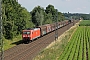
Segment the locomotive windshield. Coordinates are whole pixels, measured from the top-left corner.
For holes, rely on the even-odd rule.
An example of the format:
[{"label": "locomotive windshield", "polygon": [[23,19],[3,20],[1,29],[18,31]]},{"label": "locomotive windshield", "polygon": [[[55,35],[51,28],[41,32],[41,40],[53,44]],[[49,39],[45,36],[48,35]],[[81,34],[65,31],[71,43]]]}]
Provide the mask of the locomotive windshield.
[{"label": "locomotive windshield", "polygon": [[30,34],[30,32],[23,32],[23,34]]}]

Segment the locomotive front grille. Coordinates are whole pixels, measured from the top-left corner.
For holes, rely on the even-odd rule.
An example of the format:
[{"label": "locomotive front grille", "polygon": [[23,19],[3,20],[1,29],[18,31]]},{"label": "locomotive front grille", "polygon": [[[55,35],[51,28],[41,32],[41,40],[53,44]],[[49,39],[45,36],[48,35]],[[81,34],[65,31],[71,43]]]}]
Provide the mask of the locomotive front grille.
[{"label": "locomotive front grille", "polygon": [[23,40],[30,40],[30,37],[24,37]]}]

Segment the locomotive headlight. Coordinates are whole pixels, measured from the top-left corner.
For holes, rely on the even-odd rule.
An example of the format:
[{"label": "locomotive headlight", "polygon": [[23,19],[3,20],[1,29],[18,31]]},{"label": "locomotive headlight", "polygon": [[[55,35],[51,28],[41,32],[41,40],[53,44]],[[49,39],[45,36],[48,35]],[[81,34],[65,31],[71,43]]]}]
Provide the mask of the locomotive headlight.
[{"label": "locomotive headlight", "polygon": [[25,37],[25,35],[22,36]]},{"label": "locomotive headlight", "polygon": [[30,35],[27,36],[30,37]]}]

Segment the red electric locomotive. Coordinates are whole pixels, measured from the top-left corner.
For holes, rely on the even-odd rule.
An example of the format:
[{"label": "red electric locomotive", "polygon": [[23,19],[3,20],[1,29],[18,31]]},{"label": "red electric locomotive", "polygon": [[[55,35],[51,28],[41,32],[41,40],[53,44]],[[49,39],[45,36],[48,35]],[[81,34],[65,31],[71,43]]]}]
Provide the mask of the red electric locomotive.
[{"label": "red electric locomotive", "polygon": [[33,28],[31,29],[23,30],[22,36],[22,40],[28,42],[34,40],[36,38],[40,37],[40,28]]}]

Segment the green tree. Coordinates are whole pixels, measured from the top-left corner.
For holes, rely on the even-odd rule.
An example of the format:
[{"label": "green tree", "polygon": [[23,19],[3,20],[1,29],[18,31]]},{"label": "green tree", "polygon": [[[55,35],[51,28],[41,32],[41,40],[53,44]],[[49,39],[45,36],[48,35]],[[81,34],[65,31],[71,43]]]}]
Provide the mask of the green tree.
[{"label": "green tree", "polygon": [[3,26],[3,33],[4,37],[8,39],[12,39],[19,34],[21,34],[22,30],[28,28],[33,27],[34,24],[31,22],[31,16],[27,10],[23,7],[21,7],[21,5],[15,0],[2,0],[2,12]]},{"label": "green tree", "polygon": [[44,9],[42,7],[38,6],[36,7],[30,12],[32,16],[32,22],[36,25],[34,26],[39,26],[43,24],[44,18]]},{"label": "green tree", "polygon": [[49,13],[48,14],[47,13],[44,21],[44,24],[49,24],[53,23],[52,19],[52,15],[53,14]]}]

